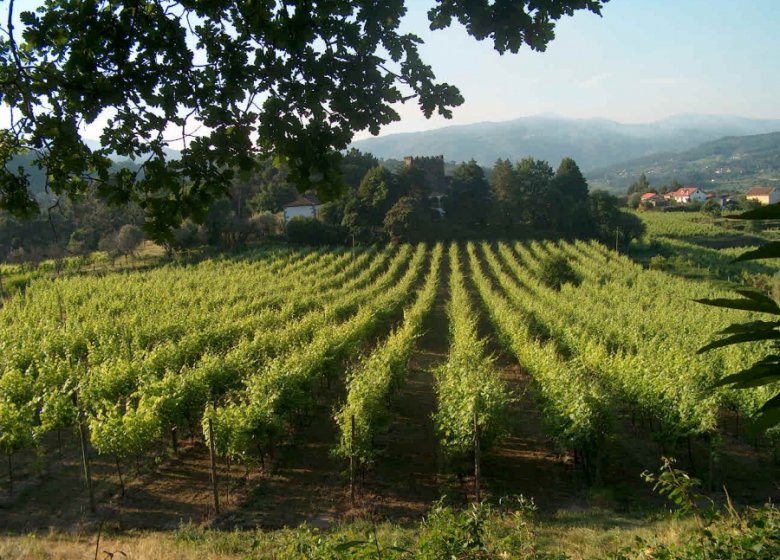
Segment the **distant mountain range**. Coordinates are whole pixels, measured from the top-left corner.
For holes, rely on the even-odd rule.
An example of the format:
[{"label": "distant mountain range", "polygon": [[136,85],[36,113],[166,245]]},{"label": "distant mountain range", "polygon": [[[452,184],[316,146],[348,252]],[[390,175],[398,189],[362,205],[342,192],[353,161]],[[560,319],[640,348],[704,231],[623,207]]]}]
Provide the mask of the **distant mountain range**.
[{"label": "distant mountain range", "polygon": [[505,121],[452,126],[423,132],[395,134],[356,141],[352,146],[385,159],[401,159],[407,155],[425,156],[443,154],[446,161],[466,161],[473,158],[482,165],[491,166],[498,158],[507,158],[514,161],[529,156],[549,161],[554,167],[564,157],[573,157],[585,172],[660,153],[676,153],[728,136],[754,135],[780,131],[780,120],[762,120],[728,116],[680,115],[645,124],[624,124],[605,119],[572,119],[556,116],[544,115]]},{"label": "distant mountain range", "polygon": [[[353,146],[385,160],[386,164],[400,166],[404,156],[444,155],[447,163],[474,160],[489,169],[499,157],[515,161],[528,156],[549,161],[554,168],[563,157],[573,157],[585,173],[592,188],[602,188],[621,193],[644,171],[653,185],[668,184],[672,179],[703,187],[742,190],[757,185],[780,185],[780,120],[764,120],[727,116],[681,115],[645,124],[623,124],[605,119],[572,119],[551,115],[544,115],[507,121],[452,126],[423,132],[387,135],[353,142]],[[43,195],[44,173],[30,164],[31,155],[15,157],[8,166],[15,170],[19,164],[26,168],[36,195]],[[135,167],[131,161],[121,161],[115,167]],[[181,155],[174,150],[169,150],[168,156],[174,159]],[[96,142],[87,140],[89,146],[98,147]]]},{"label": "distant mountain range", "polygon": [[694,148],[676,153],[657,154],[629,161],[592,171],[587,174],[591,188],[604,188],[615,191],[624,191],[641,173],[645,173],[653,186],[669,184],[674,179],[682,183],[711,189],[744,190],[754,186],[780,186],[780,131],[775,133],[746,136],[732,136],[704,143]]}]

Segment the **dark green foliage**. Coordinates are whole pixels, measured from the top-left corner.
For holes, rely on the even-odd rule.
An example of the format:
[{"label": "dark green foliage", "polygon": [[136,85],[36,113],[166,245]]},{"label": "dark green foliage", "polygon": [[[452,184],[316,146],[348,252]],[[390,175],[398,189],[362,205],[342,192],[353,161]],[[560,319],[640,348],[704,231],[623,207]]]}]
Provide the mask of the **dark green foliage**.
[{"label": "dark green foliage", "polygon": [[497,228],[506,231],[510,230],[514,221],[513,211],[517,208],[518,204],[516,193],[516,181],[515,172],[509,160],[505,160],[499,159],[494,166],[491,174],[490,181],[491,191],[494,203],[492,221]]},{"label": "dark green foliage", "polygon": [[201,244],[204,240],[201,238],[198,225],[188,219],[183,222],[180,226],[173,231],[173,238],[172,245],[178,249],[189,249]]},{"label": "dark green foliage", "polygon": [[560,225],[557,214],[570,208],[569,198],[560,198],[554,182],[554,172],[548,162],[531,158],[526,158],[516,163],[515,169],[517,184],[517,206],[514,211],[524,224],[535,230],[552,228]]},{"label": "dark green foliage", "polygon": [[[726,377],[718,382],[716,386],[728,385],[738,389],[766,386],[778,387],[780,383],[780,357],[776,354],[780,346],[780,321],[753,321],[749,322],[733,324],[717,334],[723,337],[701,348],[699,353],[724,346],[762,341],[771,341],[775,351],[746,369]],[[774,299],[761,293],[748,290],[736,290],[741,299],[710,299],[696,300],[702,303],[714,306],[779,316],[780,308]],[[754,430],[761,430],[780,425],[780,392],[763,404],[754,419]],[[780,243],[772,242],[757,249],[740,255],[737,260],[751,260],[771,258],[780,258]],[[760,208],[741,214],[738,218],[752,220],[780,218],[780,205],[776,204]]]},{"label": "dark green foliage", "polygon": [[297,199],[298,191],[289,181],[287,167],[281,164],[277,165],[268,159],[258,163],[258,167],[250,176],[247,182],[251,184],[256,191],[249,200],[249,205],[254,212],[270,211],[274,213],[282,211],[283,205]]},{"label": "dark green foliage", "polygon": [[[436,113],[446,117],[464,100],[455,86],[437,82],[432,70],[420,57],[418,36],[398,32],[406,2],[368,3],[345,0],[314,4],[297,0],[283,3],[197,0],[171,4],[126,2],[50,0],[36,12],[9,13],[8,21],[18,21],[18,29],[6,29],[0,42],[0,98],[15,111],[14,126],[0,138],[0,208],[26,217],[39,210],[25,173],[6,167],[14,156],[32,151],[49,178],[48,186],[55,195],[78,196],[94,183],[100,197],[112,203],[136,202],[145,212],[147,231],[156,239],[171,239],[171,231],[187,217],[202,221],[210,204],[225,195],[232,178],[256,167],[256,155],[278,158],[289,166],[290,180],[300,191],[315,190],[326,200],[344,191],[340,151],[347,147],[355,131],[367,129],[376,135],[382,126],[400,119],[392,105],[413,98],[426,118]],[[582,8],[599,13],[604,0],[556,0],[530,6],[519,0],[492,6],[440,0],[429,14],[433,29],[449,27],[453,17],[465,23],[470,33],[480,39],[491,36],[498,51],[515,51],[523,44],[541,51],[552,38],[555,21]],[[99,149],[93,151],[79,136],[79,127],[107,115]],[[169,129],[180,130],[190,141],[175,161],[167,156]],[[141,162],[138,170],[124,169],[113,175],[110,154]]]},{"label": "dark green foliage", "polygon": [[67,247],[68,252],[75,254],[81,254],[93,251],[97,249],[100,236],[96,230],[88,227],[84,227],[77,229],[71,233]]},{"label": "dark green foliage", "polygon": [[588,193],[588,184],[575,161],[571,157],[566,157],[561,162],[552,181],[552,185],[559,195],[574,201],[583,201],[587,199]]},{"label": "dark green foliage", "polygon": [[347,187],[350,191],[355,191],[358,187],[369,170],[378,166],[379,162],[376,157],[369,153],[365,153],[355,148],[352,148],[345,153],[341,164],[341,168],[345,183]]},{"label": "dark green foliage", "polygon": [[426,239],[430,230],[431,212],[420,199],[408,195],[399,199],[387,213],[383,221],[384,231],[392,242],[417,242]]},{"label": "dark green foliage", "polygon": [[643,172],[640,176],[638,180],[631,184],[627,191],[628,195],[635,194],[641,195],[649,192],[654,192],[652,189],[645,173]]},{"label": "dark green foliage", "polygon": [[565,284],[579,285],[581,280],[568,261],[563,256],[549,256],[542,261],[538,273],[540,281],[549,287],[558,290]]},{"label": "dark green foliage", "polygon": [[641,203],[641,195],[635,192],[629,195],[626,200],[626,206],[630,208],[635,209],[639,207]]},{"label": "dark green foliage", "polygon": [[126,224],[118,231],[116,239],[116,247],[121,254],[128,255],[134,253],[136,249],[145,236],[140,228],[131,224]]},{"label": "dark green foliage", "polygon": [[35,261],[43,259],[82,254],[95,250],[102,238],[114,235],[124,224],[142,225],[143,221],[142,211],[135,205],[116,207],[109,206],[90,192],[76,199],[61,201],[58,205],[29,219],[19,219],[0,211],[0,259],[12,258],[19,261]]},{"label": "dark green foliage", "polygon": [[322,204],[319,210],[318,217],[323,223],[334,225],[338,225],[342,224],[344,217],[347,198],[342,198],[340,199]]},{"label": "dark green foliage", "polygon": [[493,222],[500,232],[511,235],[519,232],[536,231],[550,231],[555,229],[558,221],[558,214],[564,206],[569,209],[569,200],[556,199],[556,193],[551,186],[554,175],[553,171],[547,162],[528,157],[520,161],[513,167],[508,160],[498,160],[491,174],[491,189],[494,201]]},{"label": "dark green foliage", "polygon": [[452,175],[450,192],[444,203],[446,210],[446,220],[454,224],[467,236],[469,232],[484,230],[488,222],[491,203],[490,186],[485,176],[484,170],[472,159],[467,163],[463,163],[456,167]]},{"label": "dark green foliage", "polygon": [[616,241],[619,247],[627,247],[632,240],[640,238],[644,234],[645,228],[644,224],[636,215],[621,211],[619,200],[614,196],[604,191],[594,191],[589,198],[589,214],[592,221],[588,224],[584,224],[580,227],[591,227],[594,236],[610,247],[615,247]]},{"label": "dark green foliage", "polygon": [[707,200],[702,206],[700,210],[703,213],[712,217],[720,217],[721,213],[721,206],[717,201],[713,200]]},{"label": "dark green foliage", "polygon": [[[644,224],[640,218],[633,214],[625,212],[620,212],[617,225],[618,231],[618,237],[619,245],[625,248],[634,240],[639,239],[645,234],[646,228]],[[598,227],[599,224],[598,219],[594,217],[595,222]]]},{"label": "dark green foliage", "polygon": [[[588,237],[594,234],[594,222],[600,218],[591,218],[588,206],[588,184],[574,160],[570,158],[564,158],[561,162],[551,181],[551,188],[555,201],[556,224],[558,229],[568,237]],[[591,199],[591,211],[594,203]]]},{"label": "dark green foliage", "polygon": [[346,243],[346,233],[344,229],[340,227],[326,224],[317,219],[298,216],[289,221],[286,227],[287,238],[290,242],[314,246],[323,245],[334,245]]}]

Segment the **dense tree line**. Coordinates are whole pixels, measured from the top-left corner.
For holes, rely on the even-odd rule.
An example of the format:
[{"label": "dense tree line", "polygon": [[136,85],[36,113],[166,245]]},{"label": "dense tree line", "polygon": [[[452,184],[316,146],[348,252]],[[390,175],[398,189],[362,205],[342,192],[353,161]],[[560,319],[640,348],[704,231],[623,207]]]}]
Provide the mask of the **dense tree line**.
[{"label": "dense tree line", "polygon": [[[211,204],[199,224],[188,218],[176,229],[166,248],[173,250],[204,245],[231,249],[261,237],[286,235],[291,240],[311,244],[368,243],[391,241],[404,242],[519,237],[599,238],[612,244],[616,238],[625,242],[641,233],[640,225],[618,210],[618,199],[604,192],[591,192],[575,161],[566,157],[555,171],[546,161],[527,158],[514,163],[499,159],[491,170],[481,167],[473,160],[451,168],[443,198],[433,198],[423,172],[415,167],[391,166],[393,171],[372,155],[353,149],[343,154],[341,172],[347,191],[339,198],[321,205],[317,221],[297,219],[285,226],[281,213],[284,205],[300,195],[285,164],[270,160],[259,161],[253,172],[234,178],[225,196]],[[139,239],[145,216],[137,205],[110,205],[90,192],[75,201],[65,200],[29,221],[0,214],[0,259],[33,260],[104,250],[116,254],[127,253],[130,240]]]},{"label": "dense tree line", "polygon": [[[590,193],[585,179],[574,160],[566,157],[555,171],[546,161],[527,158],[513,164],[508,160],[498,160],[492,170],[486,171],[473,160],[455,167],[448,181],[448,187],[442,198],[433,197],[422,173],[414,167],[402,168],[395,173],[356,151],[351,156],[363,162],[364,168],[375,162],[357,186],[353,185],[342,199],[323,205],[318,226],[308,226],[299,240],[315,244],[318,238],[331,240],[341,235],[349,241],[368,242],[503,238],[507,237],[598,238],[613,244],[616,238],[624,244],[643,233],[639,219],[619,211],[619,199],[605,192]],[[303,225],[292,224],[296,239]]]},{"label": "dense tree line", "polygon": [[[135,205],[111,206],[91,193],[87,193],[79,198],[63,200],[30,219],[17,218],[5,213],[0,213],[0,260],[15,262],[36,261],[43,259],[85,254],[97,250],[102,250],[116,254],[126,254],[136,247],[142,239],[143,212]],[[129,239],[136,240],[134,247],[129,248]]]}]

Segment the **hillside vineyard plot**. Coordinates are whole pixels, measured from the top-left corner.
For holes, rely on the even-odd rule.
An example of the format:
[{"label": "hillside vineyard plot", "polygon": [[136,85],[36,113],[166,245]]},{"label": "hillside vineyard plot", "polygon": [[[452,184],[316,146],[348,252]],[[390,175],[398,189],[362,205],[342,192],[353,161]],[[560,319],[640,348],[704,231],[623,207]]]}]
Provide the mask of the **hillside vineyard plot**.
[{"label": "hillside vineyard plot", "polygon": [[[241,258],[206,261],[195,265],[169,265],[150,271],[33,281],[23,292],[4,301],[0,316],[0,447],[9,458],[8,488],[13,488],[12,455],[31,448],[43,449],[46,434],[66,429],[79,433],[86,458],[91,449],[120,463],[143,452],[161,455],[168,444],[176,451],[177,433],[202,427],[203,438],[217,456],[252,467],[309,420],[314,404],[330,398],[337,435],[331,443],[334,456],[369,465],[377,459],[376,435],[391,426],[394,397],[406,381],[411,355],[435,304],[445,305],[449,336],[448,356],[429,371],[437,405],[429,413],[444,454],[464,458],[499,441],[508,429],[512,397],[477,331],[480,314],[484,314],[495,338],[527,373],[548,433],[562,449],[571,450],[589,478],[598,476],[603,441],[621,436],[615,419],[628,415],[650,420],[652,438],[673,447],[686,438],[711,438],[718,433],[719,413],[728,408],[748,417],[767,396],[766,392],[712,391],[713,382],[752,363],[763,349],[742,346],[696,355],[714,332],[750,316],[696,304],[691,299],[728,296],[708,283],[677,278],[661,271],[649,271],[595,243],[509,242],[377,247],[358,250],[264,250]],[[575,279],[556,287],[544,275],[549,261],[565,262]],[[319,389],[325,385],[344,388],[339,398]]]}]

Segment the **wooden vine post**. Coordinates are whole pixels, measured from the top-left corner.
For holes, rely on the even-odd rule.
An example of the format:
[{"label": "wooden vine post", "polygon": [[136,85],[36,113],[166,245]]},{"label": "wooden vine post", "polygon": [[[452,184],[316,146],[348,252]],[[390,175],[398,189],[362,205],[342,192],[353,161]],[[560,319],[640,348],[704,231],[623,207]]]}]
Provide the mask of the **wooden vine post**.
[{"label": "wooden vine post", "polygon": [[351,424],[350,439],[350,457],[349,461],[350,479],[350,504],[353,509],[355,505],[355,458],[354,451],[355,429],[355,419],[353,414],[350,420]]},{"label": "wooden vine post", "polygon": [[121,495],[123,498],[125,495],[125,488],[123,476],[118,455],[114,455],[116,469],[120,483]]},{"label": "wooden vine post", "polygon": [[72,398],[77,411],[78,421],[78,428],[82,460],[82,464],[89,498],[90,510],[94,515],[96,511],[91,475],[91,468],[88,454],[87,427],[84,419],[84,415],[79,405],[79,400],[77,395],[74,391]]},{"label": "wooden vine post", "polygon": [[478,421],[478,416],[476,406],[474,412],[474,463],[475,485],[475,498],[477,503],[481,503],[481,493],[480,482],[481,472],[480,465],[481,451],[480,447],[481,431]]},{"label": "wooden vine post", "polygon": [[9,500],[13,498],[14,485],[13,484],[13,472],[12,455],[9,451],[7,454],[8,465],[9,487]]},{"label": "wooden vine post", "polygon": [[213,429],[212,418],[208,417],[209,443],[209,448],[211,467],[211,475],[213,492],[215,512],[217,516],[220,515],[220,505],[219,500],[217,479],[216,458],[214,440],[214,433]]}]

